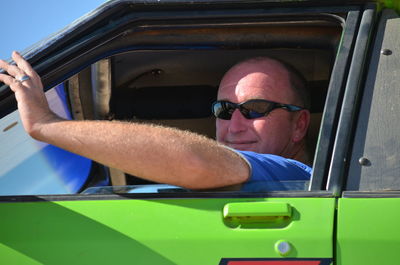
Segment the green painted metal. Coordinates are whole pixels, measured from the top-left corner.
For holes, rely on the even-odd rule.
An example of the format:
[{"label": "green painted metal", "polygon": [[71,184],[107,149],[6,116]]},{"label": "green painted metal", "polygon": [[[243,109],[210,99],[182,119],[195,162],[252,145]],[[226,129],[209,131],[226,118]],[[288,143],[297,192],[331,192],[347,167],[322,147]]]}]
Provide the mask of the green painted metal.
[{"label": "green painted metal", "polygon": [[384,6],[384,7],[394,9],[399,15],[400,13],[400,0],[378,0],[379,3]]},{"label": "green painted metal", "polygon": [[339,199],[338,210],[337,235],[337,242],[336,246],[337,252],[337,265],[354,264],[372,265],[381,264],[399,264],[400,231],[399,227],[400,213],[400,198],[343,198]]},{"label": "green painted metal", "polygon": [[[170,199],[148,200],[113,200],[5,203],[0,204],[0,257],[3,264],[121,264],[125,263],[140,264],[218,264],[222,258],[281,258],[275,246],[278,241],[285,240],[292,248],[284,257],[332,258],[333,227],[335,198],[285,198],[247,199]],[[259,225],[231,227],[222,216],[225,205],[237,202],[251,205],[255,202],[276,202],[290,205],[292,215],[284,227],[264,226],[265,219]]]}]

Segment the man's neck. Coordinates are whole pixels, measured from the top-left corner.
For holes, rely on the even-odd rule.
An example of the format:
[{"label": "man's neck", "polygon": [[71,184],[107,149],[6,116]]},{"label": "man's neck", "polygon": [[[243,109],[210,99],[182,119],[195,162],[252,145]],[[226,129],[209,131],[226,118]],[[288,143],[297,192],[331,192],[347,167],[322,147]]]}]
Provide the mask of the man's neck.
[{"label": "man's neck", "polygon": [[305,141],[301,142],[298,147],[294,153],[291,158],[298,161],[310,166],[312,165],[312,161],[309,155]]}]

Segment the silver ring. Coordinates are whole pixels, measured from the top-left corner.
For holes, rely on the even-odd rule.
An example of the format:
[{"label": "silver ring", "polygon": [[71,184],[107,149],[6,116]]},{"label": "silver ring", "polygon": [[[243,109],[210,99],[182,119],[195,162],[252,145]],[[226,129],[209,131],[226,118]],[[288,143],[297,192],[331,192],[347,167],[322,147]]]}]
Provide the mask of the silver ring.
[{"label": "silver ring", "polygon": [[28,75],[24,75],[24,76],[17,78],[18,77],[14,78],[19,82],[21,83],[25,81],[30,80],[30,77]]}]

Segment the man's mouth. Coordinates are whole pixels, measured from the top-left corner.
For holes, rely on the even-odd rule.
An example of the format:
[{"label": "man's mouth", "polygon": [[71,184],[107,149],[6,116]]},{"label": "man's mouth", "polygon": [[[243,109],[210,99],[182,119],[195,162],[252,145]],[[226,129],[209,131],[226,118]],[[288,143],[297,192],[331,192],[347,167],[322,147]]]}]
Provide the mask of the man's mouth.
[{"label": "man's mouth", "polygon": [[257,143],[256,141],[226,141],[226,143],[228,146],[233,148],[236,149],[242,150],[243,148],[246,149],[246,147],[253,145]]}]

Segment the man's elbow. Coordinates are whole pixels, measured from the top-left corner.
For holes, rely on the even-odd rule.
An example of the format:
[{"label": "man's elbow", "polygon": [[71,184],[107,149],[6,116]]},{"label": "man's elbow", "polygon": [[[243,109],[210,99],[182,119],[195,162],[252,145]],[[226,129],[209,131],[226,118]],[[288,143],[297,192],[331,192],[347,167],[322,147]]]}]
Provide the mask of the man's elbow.
[{"label": "man's elbow", "polygon": [[185,180],[182,184],[182,187],[190,189],[210,189],[221,188],[225,187],[236,186],[246,182],[249,178],[249,168],[245,163],[228,167],[219,165],[220,166],[204,165],[196,165],[194,162],[191,167],[186,176]]}]

